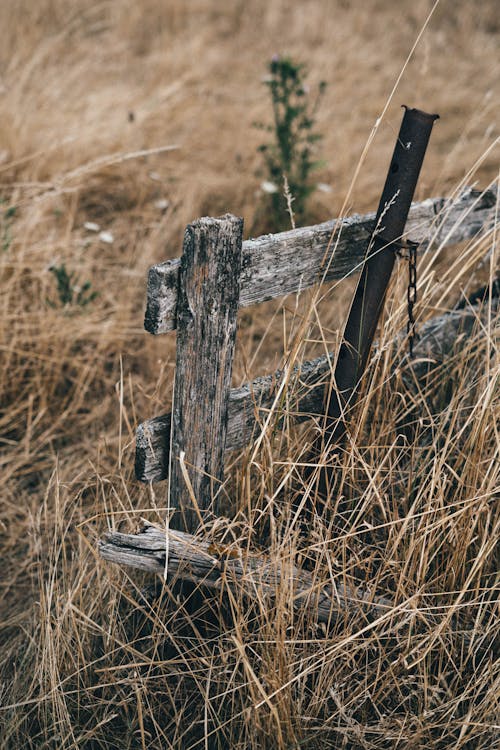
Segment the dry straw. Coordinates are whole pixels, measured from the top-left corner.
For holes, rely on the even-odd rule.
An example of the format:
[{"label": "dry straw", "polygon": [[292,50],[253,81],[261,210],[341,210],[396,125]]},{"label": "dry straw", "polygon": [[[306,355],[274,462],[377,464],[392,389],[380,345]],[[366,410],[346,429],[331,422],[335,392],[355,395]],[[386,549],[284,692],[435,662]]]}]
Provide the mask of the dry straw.
[{"label": "dry straw", "polygon": [[[233,4],[224,14],[214,0],[185,3],[77,2],[47,1],[0,4],[0,83],[4,112],[1,129],[0,324],[0,421],[2,476],[0,531],[2,535],[0,746],[7,748],[203,748],[399,748],[490,750],[498,741],[498,583],[499,407],[498,306],[487,301],[470,336],[459,338],[451,355],[425,377],[411,378],[405,366],[404,342],[394,348],[394,332],[405,329],[404,273],[394,280],[345,451],[336,460],[337,489],[326,509],[302,470],[321,418],[304,428],[267,419],[257,445],[231,460],[224,490],[229,521],[204,519],[213,544],[269,556],[282,582],[274,597],[258,580],[251,598],[242,587],[225,586],[215,595],[116,568],[98,559],[96,542],[107,526],[134,531],[141,517],[162,526],[166,512],[164,490],[143,488],[132,477],[134,430],[139,418],[163,412],[173,377],[173,349],[166,337],[148,338],[141,327],[145,270],[156,261],[178,253],[183,225],[197,216],[231,211],[251,216],[254,206],[253,160],[259,134],[248,153],[235,125],[263,118],[255,60],[266,60],[278,36],[314,70],[330,70],[336,52],[334,98],[323,107],[324,154],[332,154],[332,174],[317,175],[336,187],[327,213],[339,213],[370,124],[379,116],[398,72],[386,60],[401,67],[428,15],[428,2],[404,3],[400,24],[393,23],[394,5],[378,2],[374,13],[320,0],[294,6],[282,1]],[[442,3],[438,5],[399,83],[397,98],[431,100],[442,118],[419,195],[451,194],[465,180],[485,186],[497,178],[492,109],[495,3]],[[288,364],[333,349],[350,290],[349,283],[242,316],[235,381],[276,366],[276,351],[285,352]],[[450,308],[476,287],[492,281],[498,269],[498,224],[488,234],[451,250],[438,249],[420,262],[418,325]],[[295,607],[292,566],[304,567],[318,585],[368,583],[393,604],[375,618],[355,609],[329,623],[317,623],[313,607]],[[63,263],[100,293],[86,308],[53,306],[54,282],[48,267]],[[376,200],[387,157],[371,146],[345,209],[367,210]],[[102,242],[86,221],[113,235],[113,243]],[[295,382],[278,406],[293,407]],[[401,116],[390,107],[378,131]]]}]

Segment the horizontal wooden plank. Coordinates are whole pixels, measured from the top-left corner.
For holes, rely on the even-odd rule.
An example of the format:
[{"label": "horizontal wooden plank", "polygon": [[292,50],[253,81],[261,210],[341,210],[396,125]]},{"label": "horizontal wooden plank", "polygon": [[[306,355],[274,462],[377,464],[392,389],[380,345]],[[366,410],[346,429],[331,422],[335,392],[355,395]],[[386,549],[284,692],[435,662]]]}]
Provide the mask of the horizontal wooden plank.
[{"label": "horizontal wooden plank", "polygon": [[[111,530],[98,543],[99,554],[102,559],[117,565],[136,569],[166,578],[169,585],[178,580],[187,580],[197,585],[207,596],[211,591],[218,596],[229,589],[237,599],[243,591],[251,601],[262,603],[263,596],[273,601],[278,594],[282,598],[284,589],[289,595],[289,601],[304,623],[322,622],[330,626],[346,616],[354,620],[361,616],[364,622],[380,618],[390,620],[401,634],[405,618],[409,627],[414,628],[415,601],[395,603],[392,593],[379,591],[374,582],[361,581],[343,571],[320,578],[316,573],[297,567],[288,552],[281,558],[267,554],[250,552],[246,543],[219,544],[206,538],[164,528],[145,522],[135,535]],[[473,624],[456,611],[450,623],[455,637],[462,638],[464,647],[470,648],[473,643],[475,652],[481,658],[491,652],[490,639]],[[425,616],[427,627],[431,623],[436,627],[442,623],[441,607],[434,613],[426,609]],[[176,617],[182,616],[181,610],[177,610]]]},{"label": "horizontal wooden plank", "polygon": [[[242,387],[231,390],[229,398],[226,450],[240,449],[249,443],[256,427],[273,404],[277,388],[283,376],[283,370],[277,370],[273,375],[258,378]],[[168,414],[148,420],[137,427],[135,467],[136,478],[142,481],[161,481],[168,476],[168,461],[170,441],[171,415]],[[305,386],[314,384],[317,388],[307,390],[302,396],[297,406],[296,419],[306,419],[305,414],[319,413],[322,405],[323,387],[317,387],[323,377],[330,372],[326,356],[318,359],[304,362],[298,372],[296,368],[291,379],[295,382],[300,376],[300,382]]]},{"label": "horizontal wooden plank", "polygon": [[[330,281],[346,277],[359,270],[367,247],[368,239],[373,229],[374,213],[362,216],[355,215],[342,220],[332,220],[321,224],[248,240],[243,243],[240,306],[244,307],[309,288],[322,280]],[[473,236],[493,222],[497,197],[497,188],[483,192],[467,189],[454,199],[432,198],[412,205],[405,231],[405,237],[421,243],[421,251],[444,244],[451,245]],[[161,334],[176,328],[177,293],[180,262],[178,258],[155,265],[149,270],[145,327],[151,334]],[[334,243],[330,243],[335,230]]]},{"label": "horizontal wooden plank", "polygon": [[235,546],[228,548],[182,532],[162,529],[146,523],[138,534],[126,534],[115,531],[108,532],[98,545],[101,558],[116,564],[162,575],[167,571],[168,580],[182,579],[191,581],[199,585],[220,590],[227,586],[237,593],[243,591],[254,599],[260,592],[272,597],[285,585],[290,586],[290,600],[296,608],[302,607],[320,622],[332,622],[340,614],[359,612],[379,616],[389,612],[394,607],[390,600],[377,594],[373,587],[354,581],[350,582],[343,574],[330,581],[319,583],[312,573],[298,568],[287,561],[285,566],[280,566],[279,562],[263,555],[250,554]]},{"label": "horizontal wooden plank", "polygon": [[[238,450],[248,444],[257,433],[274,402],[279,384],[283,376],[283,370],[277,370],[273,375],[258,378],[242,387],[230,390],[226,450]],[[427,321],[420,329],[420,338],[415,347],[415,359],[408,363],[413,377],[420,378],[424,376],[431,362],[438,366],[452,351],[458,334],[470,335],[478,321],[479,307],[470,308],[452,311]],[[303,421],[312,415],[323,415],[324,384],[329,382],[333,354],[304,362],[292,372],[287,390],[286,415],[296,422]],[[136,477],[141,481],[161,481],[167,477],[170,439],[170,413],[147,421],[138,426],[136,440]],[[401,337],[395,340],[396,346]]]}]

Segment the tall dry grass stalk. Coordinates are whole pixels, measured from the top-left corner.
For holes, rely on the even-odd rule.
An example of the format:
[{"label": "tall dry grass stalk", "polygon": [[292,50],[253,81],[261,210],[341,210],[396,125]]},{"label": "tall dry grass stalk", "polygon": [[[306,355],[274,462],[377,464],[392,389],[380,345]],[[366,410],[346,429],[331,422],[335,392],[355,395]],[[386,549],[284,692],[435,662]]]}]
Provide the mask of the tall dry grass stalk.
[{"label": "tall dry grass stalk", "polygon": [[[311,220],[339,213],[360,152],[429,10],[427,2],[347,6],[320,0],[292,8],[284,2],[234,3],[229,10],[212,0],[189,3],[118,0],[93,4],[45,0],[38,2],[2,2],[0,9],[0,219],[0,404],[2,499],[1,657],[0,744],[6,748],[485,748],[498,745],[498,577],[499,409],[498,311],[490,305],[469,340],[460,340],[445,364],[417,383],[403,377],[404,353],[388,344],[405,325],[403,270],[395,278],[345,450],[336,459],[337,490],[326,508],[303,471],[320,417],[307,428],[269,422],[257,446],[231,460],[225,489],[229,521],[206,519],[214,539],[270,553],[284,580],[274,599],[257,587],[253,599],[227,590],[217,599],[177,585],[165,587],[101,563],[95,542],[106,527],[134,528],[141,515],[163,524],[164,489],[140,487],[132,477],[134,432],[137,422],[164,410],[173,378],[172,337],[148,338],[141,329],[145,271],[154,261],[177,254],[184,223],[204,213],[239,212],[251,223],[256,203],[254,121],[266,118],[259,76],[275,50],[307,59],[312,75],[332,81],[319,124],[331,162],[320,178],[333,184],[333,193],[318,201]],[[452,192],[465,177],[484,186],[498,175],[494,127],[496,5],[441,2],[411,60],[351,194],[347,208],[368,209],[376,203],[402,101],[441,113],[418,196]],[[350,281],[316,295],[241,313],[235,382],[275,366],[284,352],[290,362],[334,348],[350,290]],[[420,264],[420,322],[450,307],[467,291],[493,279],[498,267],[498,223],[485,238],[425,257]],[[376,619],[353,613],[321,627],[310,609],[295,610],[288,574],[292,564],[304,565],[320,582],[370,581],[394,606]],[[60,306],[51,267],[65,264],[100,294],[89,306]]]}]

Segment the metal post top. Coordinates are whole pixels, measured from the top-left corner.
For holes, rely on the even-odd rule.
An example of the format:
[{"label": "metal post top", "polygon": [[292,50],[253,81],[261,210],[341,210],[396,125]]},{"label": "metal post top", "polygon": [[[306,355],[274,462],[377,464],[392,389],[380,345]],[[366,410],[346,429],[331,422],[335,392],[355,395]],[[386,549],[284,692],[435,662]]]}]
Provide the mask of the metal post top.
[{"label": "metal post top", "polygon": [[409,107],[403,104],[402,106],[405,110],[405,114],[411,115],[412,116],[426,121],[430,120],[433,122],[440,118],[439,114],[430,114],[416,108]]}]

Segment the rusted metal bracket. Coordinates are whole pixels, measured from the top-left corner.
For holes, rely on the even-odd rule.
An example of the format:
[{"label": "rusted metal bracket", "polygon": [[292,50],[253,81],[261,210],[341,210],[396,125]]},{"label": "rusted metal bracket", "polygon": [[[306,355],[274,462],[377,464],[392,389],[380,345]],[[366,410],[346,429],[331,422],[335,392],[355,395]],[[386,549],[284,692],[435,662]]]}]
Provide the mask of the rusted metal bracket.
[{"label": "rusted metal bracket", "polygon": [[[438,116],[405,106],[405,111],[376,216],[375,228],[369,242],[360,279],[352,302],[334,372],[334,382],[325,405],[326,420],[322,436],[316,448],[324,451],[338,444],[345,435],[347,418],[356,398],[357,388],[365,367],[383,306],[386,293],[393,269],[397,252],[402,244],[402,238],[410,207],[433,125]],[[321,471],[319,490],[323,495],[327,494],[331,478],[331,470]]]}]

